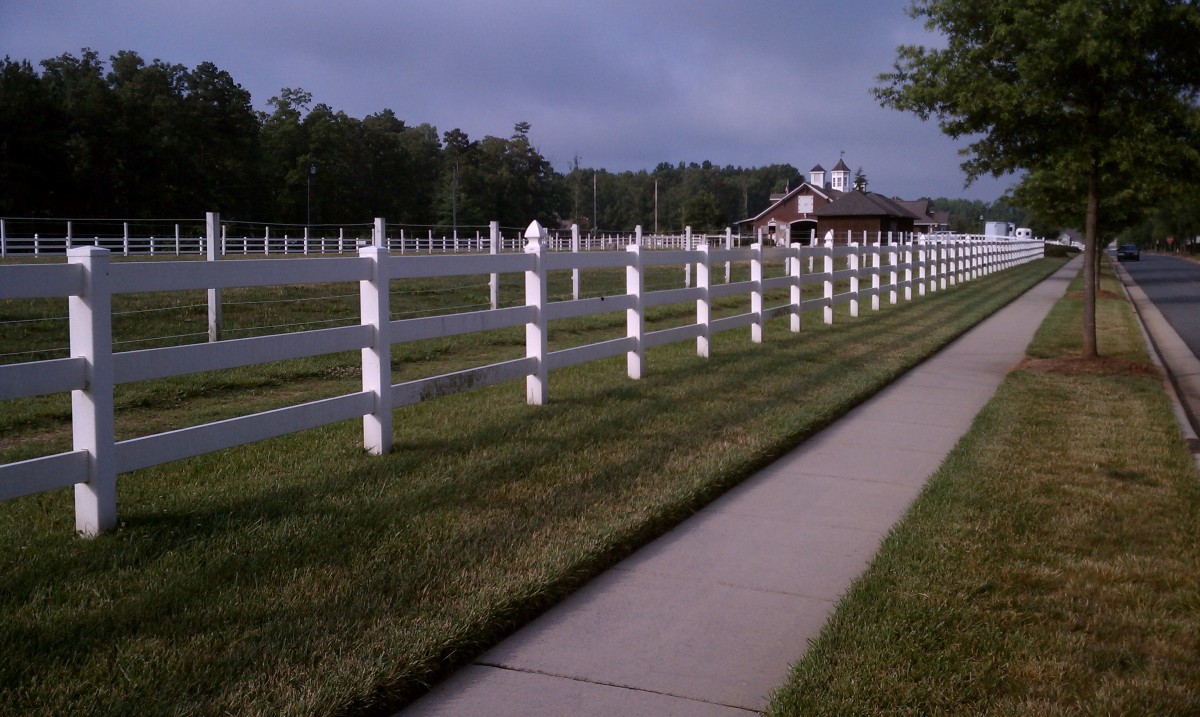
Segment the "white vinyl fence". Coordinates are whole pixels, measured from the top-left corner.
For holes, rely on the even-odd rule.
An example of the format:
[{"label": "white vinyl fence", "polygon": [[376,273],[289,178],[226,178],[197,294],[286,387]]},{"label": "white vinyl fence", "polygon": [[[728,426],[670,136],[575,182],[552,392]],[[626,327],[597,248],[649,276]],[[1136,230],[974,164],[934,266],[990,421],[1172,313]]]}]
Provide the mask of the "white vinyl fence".
[{"label": "white vinyl fence", "polygon": [[[802,312],[821,310],[825,323],[833,322],[833,306],[846,303],[855,317],[864,301],[875,311],[884,298],[894,304],[1043,256],[1042,241],[948,241],[896,244],[834,243],[831,232],[822,246],[716,248],[704,243],[689,249],[649,250],[635,243],[617,251],[549,253],[547,233],[535,221],[527,230],[522,254],[392,255],[382,243],[387,231],[381,218],[372,231],[379,244],[360,248],[356,257],[157,262],[110,262],[110,251],[95,247],[72,247],[64,264],[0,265],[0,299],[69,296],[70,358],[0,365],[0,400],[71,391],[74,450],[0,466],[0,500],[74,485],[77,532],[90,537],[117,526],[116,478],[118,474],[345,420],[362,419],[364,447],[377,455],[391,450],[393,410],[399,407],[505,381],[525,379],[528,404],[541,405],[548,401],[550,372],[566,367],[624,354],[630,379],[643,376],[647,348],[694,339],[698,356],[708,357],[712,334],[747,327],[753,342],[762,342],[765,321],[789,315],[791,331],[799,331]],[[144,350],[113,352],[111,298],[115,294],[354,281],[360,285],[360,325]],[[361,349],[362,390],[354,393],[118,442],[114,434],[114,385]],[[389,289],[392,281],[433,277],[495,275],[524,273],[525,305],[391,321]],[[392,385],[390,352],[394,344],[524,325],[527,349],[521,358]],[[626,294],[549,302],[547,295],[548,271],[625,268]],[[628,326],[625,337],[549,352],[548,331],[554,320],[625,311]],[[695,323],[647,333],[645,311],[654,306],[695,302]],[[686,287],[647,292],[643,272],[650,266],[686,266]],[[714,282],[712,268],[720,262],[749,262],[751,279],[732,283]],[[729,296],[748,297],[747,312],[711,319],[712,301]],[[789,288],[788,303],[766,307],[764,293]],[[781,276],[764,276],[765,262],[787,267]],[[820,297],[803,299],[803,285],[823,286]]]},{"label": "white vinyl fence", "polygon": [[[207,234],[199,231],[202,223],[165,220],[154,224],[103,220],[85,221],[0,218],[0,258],[62,257],[74,247],[96,246],[121,256],[182,256],[207,254],[209,245]],[[338,227],[234,223],[221,225],[216,242],[220,256],[279,255],[354,255],[362,247],[374,245],[373,226],[364,224]],[[487,226],[450,232],[428,227],[392,227],[382,243],[393,253],[412,254],[475,253],[488,252],[521,252],[525,243],[522,229],[502,229],[496,221]],[[647,235],[609,232],[581,233],[577,224],[566,230],[548,232],[547,247],[552,251],[602,251],[622,248],[634,242],[651,249],[690,248],[700,237],[693,237],[689,229],[682,233]],[[57,233],[29,231],[29,226],[45,227],[50,222],[63,225]],[[120,233],[88,233],[89,225],[112,229],[120,222]]]}]

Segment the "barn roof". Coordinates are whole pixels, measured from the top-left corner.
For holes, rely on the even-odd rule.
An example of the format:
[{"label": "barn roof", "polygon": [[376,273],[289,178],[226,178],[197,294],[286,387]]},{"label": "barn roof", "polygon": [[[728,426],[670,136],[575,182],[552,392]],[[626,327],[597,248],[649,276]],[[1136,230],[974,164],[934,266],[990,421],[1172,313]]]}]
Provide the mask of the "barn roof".
[{"label": "barn roof", "polygon": [[925,218],[918,215],[894,201],[882,195],[875,193],[852,191],[844,194],[829,204],[815,210],[814,214],[819,217],[870,216],[896,217],[916,220]]}]

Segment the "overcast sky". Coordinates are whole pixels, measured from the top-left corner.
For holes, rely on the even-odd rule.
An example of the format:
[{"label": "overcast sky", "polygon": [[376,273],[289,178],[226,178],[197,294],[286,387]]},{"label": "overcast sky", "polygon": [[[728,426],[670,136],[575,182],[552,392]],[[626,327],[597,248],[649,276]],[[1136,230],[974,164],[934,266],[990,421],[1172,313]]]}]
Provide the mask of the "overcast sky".
[{"label": "overcast sky", "polygon": [[90,47],[106,59],[121,49],[191,67],[210,60],[248,90],[259,110],[284,87],[305,89],[319,102],[358,118],[389,108],[408,124],[430,123],[443,132],[458,127],[473,138],[511,135],[516,122],[530,122],[532,143],[562,172],[577,155],[583,166],[618,171],[654,168],[659,162],[702,162],[749,167],[788,162],[805,174],[817,163],[830,170],[842,153],[851,170],[863,169],[873,191],[910,198],[942,196],[994,200],[1015,180],[984,178],[965,190],[958,147],[932,123],[878,105],[869,92],[879,74],[891,69],[899,43],[938,44],[906,11],[906,0],[433,0],[0,0],[0,52],[14,59],[41,60]]}]

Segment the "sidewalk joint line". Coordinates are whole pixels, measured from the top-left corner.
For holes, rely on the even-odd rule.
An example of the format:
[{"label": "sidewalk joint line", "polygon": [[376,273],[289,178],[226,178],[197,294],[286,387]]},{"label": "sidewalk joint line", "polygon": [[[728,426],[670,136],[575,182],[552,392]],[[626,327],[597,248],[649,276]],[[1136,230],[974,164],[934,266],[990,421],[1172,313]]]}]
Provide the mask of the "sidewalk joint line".
[{"label": "sidewalk joint line", "polygon": [[702,699],[656,690],[615,683],[592,680],[540,670],[525,669],[494,663],[476,661],[474,665],[519,673],[538,675],[575,682],[657,695],[699,703],[735,709],[751,714],[761,714],[760,711],[742,706]]}]

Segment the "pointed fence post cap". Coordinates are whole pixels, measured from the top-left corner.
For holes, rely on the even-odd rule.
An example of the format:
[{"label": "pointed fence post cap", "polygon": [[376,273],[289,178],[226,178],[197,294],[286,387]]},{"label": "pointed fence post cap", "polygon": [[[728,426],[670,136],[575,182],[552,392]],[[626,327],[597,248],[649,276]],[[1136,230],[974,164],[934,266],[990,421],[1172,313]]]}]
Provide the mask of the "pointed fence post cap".
[{"label": "pointed fence post cap", "polygon": [[546,229],[542,227],[538,221],[534,220],[529,225],[526,230],[524,235],[527,240],[526,250],[535,249],[541,242],[547,238],[548,234]]}]

